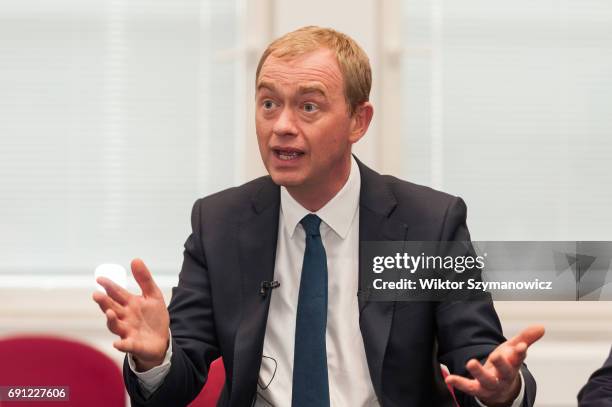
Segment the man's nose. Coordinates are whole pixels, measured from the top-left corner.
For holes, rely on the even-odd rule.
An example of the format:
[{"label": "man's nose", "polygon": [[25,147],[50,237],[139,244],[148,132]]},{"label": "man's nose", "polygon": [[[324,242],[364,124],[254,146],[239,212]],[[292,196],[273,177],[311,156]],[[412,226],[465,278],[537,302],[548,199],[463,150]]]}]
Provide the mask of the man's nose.
[{"label": "man's nose", "polygon": [[291,107],[285,106],[280,113],[273,127],[273,131],[275,135],[280,136],[293,136],[297,135],[296,117],[295,113]]}]

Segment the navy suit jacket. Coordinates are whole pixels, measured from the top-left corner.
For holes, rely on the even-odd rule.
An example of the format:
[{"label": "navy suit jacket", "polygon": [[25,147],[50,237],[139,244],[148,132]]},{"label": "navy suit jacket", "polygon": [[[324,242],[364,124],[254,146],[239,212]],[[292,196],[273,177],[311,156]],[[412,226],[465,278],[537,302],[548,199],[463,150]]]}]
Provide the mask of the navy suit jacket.
[{"label": "navy suit jacket", "polygon": [[612,350],[610,354],[602,367],[593,373],[586,384],[581,390],[578,395],[579,407],[608,407],[612,406]]},{"label": "navy suit jacket", "polygon": [[[237,407],[250,406],[257,389],[270,296],[260,296],[261,281],[273,281],[280,205],[280,188],[267,176],[198,200],[192,211],[192,232],[185,244],[183,265],[169,307],[173,345],[171,368],[162,385],[147,400],[143,397],[136,378],[125,361],[124,368],[125,383],[134,406],[183,406],[196,397],[205,382],[211,362],[222,355],[226,371],[226,381],[218,405]],[[366,301],[360,296],[360,324],[371,380],[380,404],[385,407],[423,407],[452,405],[439,371],[439,363],[445,364],[451,372],[467,376],[465,365],[470,358],[485,360],[488,354],[505,339],[490,297],[484,301],[456,302],[383,302]],[[358,161],[361,178],[359,241],[470,241],[466,222],[466,206],[460,198],[377,173]],[[535,381],[524,365],[522,370],[525,380],[525,407],[533,405],[536,389]],[[457,398],[462,406],[478,406],[474,398],[457,391]],[[360,264],[360,274],[368,270]]]}]

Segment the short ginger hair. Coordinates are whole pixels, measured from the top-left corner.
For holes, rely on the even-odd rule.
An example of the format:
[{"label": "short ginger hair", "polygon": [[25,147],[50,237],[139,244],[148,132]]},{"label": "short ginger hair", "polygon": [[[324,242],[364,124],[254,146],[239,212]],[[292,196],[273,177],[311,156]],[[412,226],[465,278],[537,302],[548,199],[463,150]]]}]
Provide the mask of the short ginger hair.
[{"label": "short ginger hair", "polygon": [[256,73],[256,84],[259,77],[261,69],[268,56],[272,55],[278,58],[293,58],[322,48],[328,48],[335,54],[343,77],[345,97],[348,105],[350,116],[354,113],[358,105],[369,100],[372,78],[371,69],[368,56],[358,44],[347,35],[331,29],[314,26],[306,26],[286,34],[272,42],[263,53],[259,61]]}]

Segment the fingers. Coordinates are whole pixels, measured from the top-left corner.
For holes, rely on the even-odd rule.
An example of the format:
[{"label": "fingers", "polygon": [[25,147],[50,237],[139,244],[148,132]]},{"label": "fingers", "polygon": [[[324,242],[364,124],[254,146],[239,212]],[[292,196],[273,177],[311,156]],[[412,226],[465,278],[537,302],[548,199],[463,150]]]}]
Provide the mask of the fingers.
[{"label": "fingers", "polygon": [[501,395],[513,386],[518,373],[505,359],[501,352],[498,352],[488,360],[488,367],[483,366],[478,360],[472,359],[465,366],[474,379],[470,379],[455,375],[449,375],[445,380],[446,383],[463,392],[480,398],[482,401],[484,396],[488,398]]},{"label": "fingers", "polygon": [[473,377],[480,383],[482,387],[492,390],[496,389],[499,383],[498,377],[490,371],[484,368],[478,360],[472,359],[467,363],[466,367]]},{"label": "fingers", "polygon": [[133,259],[131,265],[132,273],[135,279],[142,291],[143,296],[148,297],[154,297],[158,298],[162,297],[161,291],[155,283],[150,272],[144,263],[141,259]]},{"label": "fingers", "polygon": [[122,352],[129,353],[133,353],[134,348],[132,339],[130,338],[124,338],[126,339],[121,339],[114,342],[113,343],[113,347]]},{"label": "fingers", "polygon": [[107,320],[107,326],[110,331],[124,339],[127,335],[127,328],[125,324],[119,319],[117,315],[112,309],[108,309],[105,313]]},{"label": "fingers", "polygon": [[518,368],[522,362],[518,364],[518,366],[511,364],[507,357],[506,357],[500,352],[495,352],[490,356],[489,360],[495,368],[497,372],[496,377],[501,381],[512,381],[518,372]]},{"label": "fingers", "polygon": [[98,291],[95,291],[92,296],[93,300],[98,304],[101,310],[105,313],[108,309],[112,309],[118,316],[119,318],[123,318],[124,314],[124,311],[120,305],[109,297],[109,296],[102,293]]},{"label": "fingers", "polygon": [[447,384],[463,392],[477,397],[481,400],[488,399],[495,402],[505,402],[518,394],[520,387],[520,381],[518,377],[519,370],[526,357],[528,347],[544,335],[544,328],[540,326],[531,326],[512,339],[498,346],[488,357],[484,367],[477,359],[470,360],[465,366],[474,379],[469,379],[455,375],[449,375],[445,380]]},{"label": "fingers", "polygon": [[465,378],[454,374],[449,374],[445,380],[446,384],[451,386],[467,394],[471,395],[475,395],[479,393],[481,389],[479,382],[475,380]]},{"label": "fingers", "polygon": [[522,342],[526,344],[528,348],[529,347],[543,336],[545,332],[545,328],[541,325],[533,325],[528,327],[522,331],[517,335],[508,341],[511,345],[516,345]]},{"label": "fingers", "polygon": [[98,277],[95,281],[99,284],[105,289],[108,296],[121,305],[126,305],[131,295],[129,292],[109,279],[105,277]]},{"label": "fingers", "polygon": [[518,369],[526,358],[528,345],[526,343],[522,342],[515,346],[511,346],[508,351],[507,358],[510,364],[514,367]]},{"label": "fingers", "polygon": [[124,338],[127,334],[127,327],[125,323],[120,320],[124,315],[123,307],[116,302],[110,297],[100,292],[96,291],[92,296],[93,300],[99,305],[100,309],[104,312],[107,319],[107,327],[109,331]]},{"label": "fingers", "polygon": [[527,346],[523,341],[515,345],[510,344],[509,340],[496,348],[489,356],[485,365],[487,369],[492,370],[492,374],[502,382],[510,382],[514,380],[517,375],[520,368],[527,355]]},{"label": "fingers", "polygon": [[525,359],[527,355],[527,351],[528,347],[544,336],[545,331],[544,327],[540,325],[534,325],[527,328],[506,342],[507,348],[505,351],[507,360],[514,368],[518,369]]}]

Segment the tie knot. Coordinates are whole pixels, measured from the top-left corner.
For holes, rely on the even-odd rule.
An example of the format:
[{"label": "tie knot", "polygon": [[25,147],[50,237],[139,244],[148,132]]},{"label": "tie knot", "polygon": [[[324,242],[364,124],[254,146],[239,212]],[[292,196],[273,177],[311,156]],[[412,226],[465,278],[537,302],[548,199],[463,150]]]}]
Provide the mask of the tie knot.
[{"label": "tie knot", "polygon": [[321,219],[316,215],[312,214],[308,214],[300,221],[307,235],[314,236],[320,236],[320,231],[319,226],[320,228]]}]

